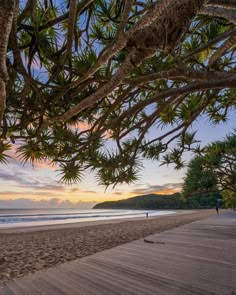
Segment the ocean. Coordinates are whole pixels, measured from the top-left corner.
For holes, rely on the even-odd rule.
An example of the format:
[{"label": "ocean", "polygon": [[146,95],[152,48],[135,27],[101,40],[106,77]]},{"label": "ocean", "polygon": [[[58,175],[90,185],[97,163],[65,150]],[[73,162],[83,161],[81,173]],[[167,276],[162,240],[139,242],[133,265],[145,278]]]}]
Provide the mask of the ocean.
[{"label": "ocean", "polygon": [[47,225],[64,224],[82,222],[103,220],[107,220],[129,218],[146,217],[147,212],[149,217],[162,215],[166,215],[176,213],[173,211],[163,211],[157,210],[153,211],[145,210],[110,210],[88,209],[54,209],[50,210],[44,209],[19,209],[15,210],[11,209],[0,209],[0,229],[21,227],[36,226]]}]

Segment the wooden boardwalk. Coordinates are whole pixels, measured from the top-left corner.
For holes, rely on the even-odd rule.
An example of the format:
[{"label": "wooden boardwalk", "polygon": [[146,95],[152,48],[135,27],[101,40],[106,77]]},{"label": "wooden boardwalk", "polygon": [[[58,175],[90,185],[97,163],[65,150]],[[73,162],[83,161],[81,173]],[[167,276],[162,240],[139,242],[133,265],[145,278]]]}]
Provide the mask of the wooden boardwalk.
[{"label": "wooden boardwalk", "polygon": [[7,282],[5,286],[0,287],[0,295],[102,295],[174,295],[209,295],[213,294],[224,295],[236,295],[236,214],[229,213],[196,222],[146,238],[147,242],[142,239],[113,248],[87,257],[27,276]]}]

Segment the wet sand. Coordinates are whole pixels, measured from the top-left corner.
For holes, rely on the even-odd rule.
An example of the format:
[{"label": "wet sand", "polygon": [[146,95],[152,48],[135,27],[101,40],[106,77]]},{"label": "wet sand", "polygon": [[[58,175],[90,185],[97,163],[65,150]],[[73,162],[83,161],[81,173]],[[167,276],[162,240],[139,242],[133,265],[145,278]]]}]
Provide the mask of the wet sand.
[{"label": "wet sand", "polygon": [[0,234],[0,283],[18,277],[44,269],[69,261],[86,256],[135,240],[139,239],[152,234],[157,233],[183,225],[216,214],[214,210],[205,210],[181,211],[174,215],[153,217],[148,219],[116,220],[105,221],[97,223],[75,224],[67,224],[66,227],[60,226],[22,229],[1,231]]}]

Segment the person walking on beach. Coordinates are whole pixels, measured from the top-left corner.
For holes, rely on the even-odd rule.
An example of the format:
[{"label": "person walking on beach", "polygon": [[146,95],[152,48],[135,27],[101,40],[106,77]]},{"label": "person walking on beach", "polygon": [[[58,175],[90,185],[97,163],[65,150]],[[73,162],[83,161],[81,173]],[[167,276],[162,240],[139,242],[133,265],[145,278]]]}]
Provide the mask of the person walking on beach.
[{"label": "person walking on beach", "polygon": [[217,205],[216,207],[216,211],[219,216],[219,209]]},{"label": "person walking on beach", "polygon": [[148,211],[146,214],[146,219],[148,219]]}]

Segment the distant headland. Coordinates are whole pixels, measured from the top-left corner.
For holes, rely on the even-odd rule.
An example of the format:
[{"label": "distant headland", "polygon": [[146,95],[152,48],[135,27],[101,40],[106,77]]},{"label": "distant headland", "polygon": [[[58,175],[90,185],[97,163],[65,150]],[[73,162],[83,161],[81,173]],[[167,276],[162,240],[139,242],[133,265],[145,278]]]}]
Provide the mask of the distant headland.
[{"label": "distant headland", "polygon": [[108,201],[97,204],[92,209],[207,209],[215,207],[218,199],[222,199],[220,193],[214,192],[204,193],[198,194],[189,198],[185,198],[179,193],[168,195],[150,194],[133,197],[116,201]]}]

